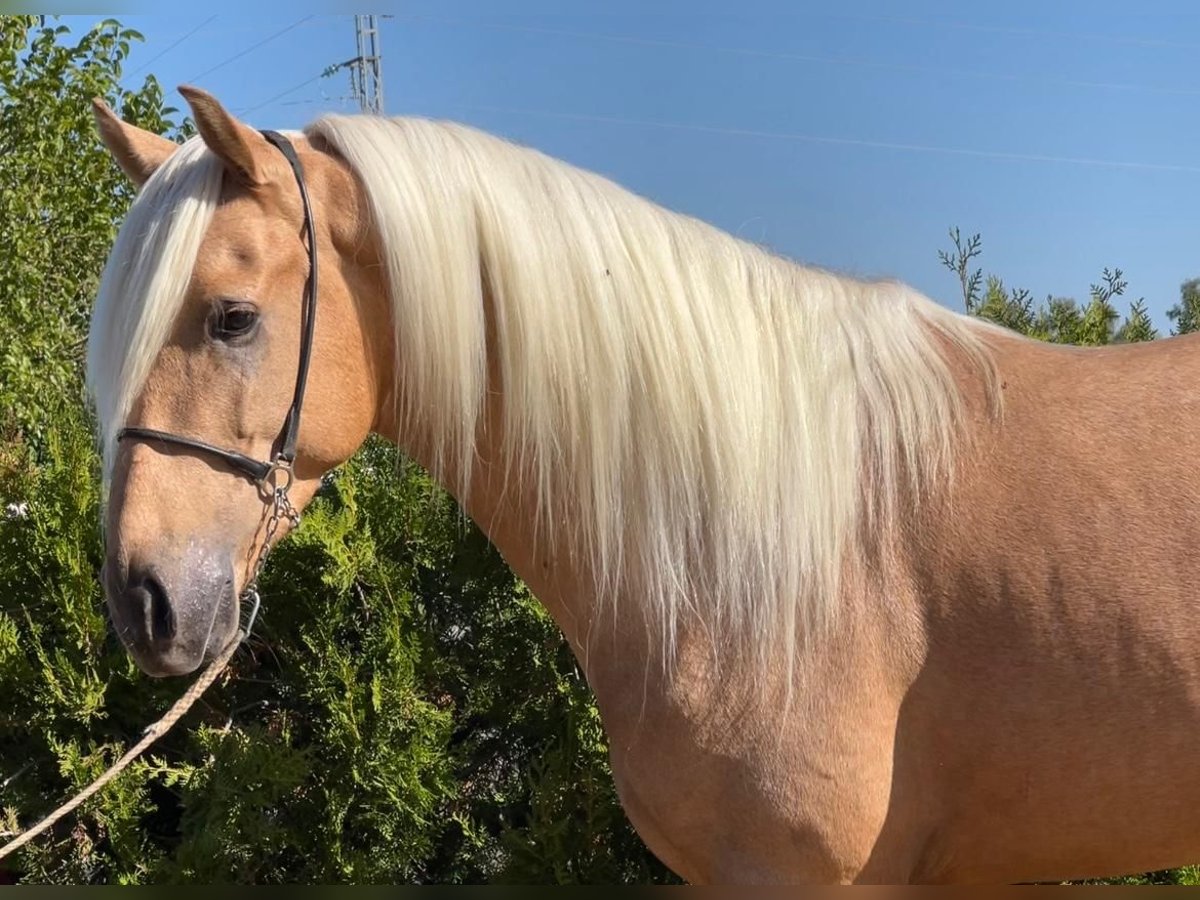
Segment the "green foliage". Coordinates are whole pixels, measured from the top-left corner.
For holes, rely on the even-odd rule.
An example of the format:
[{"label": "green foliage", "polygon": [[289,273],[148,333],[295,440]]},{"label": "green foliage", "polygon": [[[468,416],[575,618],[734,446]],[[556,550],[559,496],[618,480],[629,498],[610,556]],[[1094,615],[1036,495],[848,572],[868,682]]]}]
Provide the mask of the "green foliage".
[{"label": "green foliage", "polygon": [[65,26],[51,27],[35,16],[0,16],[0,247],[4,247],[4,264],[0,269],[0,408],[22,428],[36,432],[43,419],[40,397],[78,395],[79,366],[92,298],[117,224],[131,200],[131,188],[96,139],[91,108],[92,97],[104,97],[130,121],[163,134],[173,130],[158,82],[149,76],[137,90],[125,90],[119,84],[123,63],[139,33],[107,19],[72,43]]},{"label": "green foliage", "polygon": [[986,289],[982,299],[974,304],[971,313],[1013,330],[1028,334],[1034,333],[1039,327],[1039,317],[1033,307],[1032,297],[1026,289],[1020,289],[1010,293],[1005,287],[1002,279],[994,275],[988,275],[986,282]]},{"label": "green foliage", "polygon": [[[970,269],[972,262],[982,254],[982,242],[979,233],[965,240],[956,226],[949,233],[954,248],[937,251],[940,262],[957,277],[966,312],[1027,336],[1048,342],[1086,346],[1097,346],[1153,340],[1159,337],[1142,297],[1133,301],[1123,322],[1114,300],[1123,296],[1128,286],[1121,269],[1103,269],[1101,281],[1090,286],[1088,303],[1081,305],[1073,298],[1048,296],[1039,306],[1028,289],[1009,290],[998,276],[991,274],[985,276],[981,268]],[[1178,323],[1176,334],[1200,329],[1200,278],[1182,284],[1180,304],[1168,311],[1168,317]]]},{"label": "green foliage", "polygon": [[1082,881],[1078,884],[1098,885],[1102,884],[1113,885],[1172,885],[1193,886],[1200,885],[1200,866],[1186,866],[1178,869],[1156,871],[1137,875],[1110,879]]},{"label": "green foliage", "polygon": [[[982,270],[978,268],[972,270],[970,266],[972,260],[981,254],[981,236],[977,233],[964,241],[957,226],[950,229],[950,236],[954,246],[953,252],[938,250],[938,259],[958,277],[964,302],[965,311],[970,314],[977,313],[980,305],[979,288],[982,281]],[[991,290],[992,286],[990,282],[987,289]]]},{"label": "green foliage", "polygon": [[[635,836],[615,798],[602,730],[583,676],[556,628],[479,532],[415,465],[396,465],[395,451],[374,440],[321,491],[299,531],[275,552],[262,581],[266,603],[253,639],[192,713],[130,770],[54,833],[21,853],[18,863],[26,881],[52,883],[292,883],[495,882],[602,883],[672,879]],[[23,512],[0,518],[0,596],[10,598],[0,618],[0,779],[6,779],[3,820],[9,831],[36,818],[103,770],[178,694],[180,685],[141,677],[100,616],[97,463],[86,419],[76,405],[56,408],[41,462],[14,434],[5,441],[0,496]]]},{"label": "green foliage", "polygon": [[1168,310],[1167,317],[1177,324],[1173,333],[1184,334],[1200,330],[1200,277],[1183,282],[1180,288],[1180,302]]},{"label": "green foliage", "polygon": [[1153,325],[1143,299],[1139,298],[1131,304],[1129,316],[1119,329],[1114,337],[1114,342],[1123,343],[1130,343],[1154,340],[1159,336],[1157,330]]}]

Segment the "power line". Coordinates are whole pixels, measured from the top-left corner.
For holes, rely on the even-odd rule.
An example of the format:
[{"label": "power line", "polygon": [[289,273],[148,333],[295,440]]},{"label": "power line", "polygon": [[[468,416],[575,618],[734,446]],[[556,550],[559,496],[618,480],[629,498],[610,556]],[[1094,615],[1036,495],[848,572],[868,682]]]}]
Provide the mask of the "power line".
[{"label": "power line", "polygon": [[358,55],[350,60],[328,67],[320,73],[310,77],[252,106],[235,109],[236,113],[245,115],[256,111],[344,68],[350,69],[352,91],[363,112],[382,114],[384,110],[382,68],[378,23],[376,15],[355,15],[355,24]]},{"label": "power line", "polygon": [[284,101],[277,104],[282,107],[300,106],[334,102],[338,104],[339,108],[343,109],[351,102],[352,98],[342,95],[343,96],[331,97],[326,96]]},{"label": "power line", "polygon": [[294,22],[277,32],[261,40],[206,70],[186,80],[189,83],[194,83],[255,50],[280,37],[315,17],[315,15],[308,15]]},{"label": "power line", "polygon": [[233,110],[233,112],[243,115],[254,112],[304,87],[325,77],[325,73],[320,73],[311,77],[253,106]]},{"label": "power line", "polygon": [[[751,48],[720,46],[681,41],[502,23],[489,23],[415,14],[403,14],[405,19],[456,27],[479,28],[602,41],[654,47],[661,47],[842,66],[914,72],[943,76],[1055,85],[1086,89],[1119,90],[1191,96],[1200,95],[1200,89],[1159,85],[1066,79],[1020,73],[993,72],[906,63],[896,63],[865,59],[773,51]],[[917,23],[922,20],[901,20],[890,17],[856,17],[882,21],[909,21]],[[987,30],[986,26],[977,26],[982,30]]]},{"label": "power line", "polygon": [[159,59],[191,37],[218,17],[218,14],[213,14],[199,25],[189,31],[168,46],[136,69],[129,73],[127,77],[131,77],[138,74],[143,71]]},{"label": "power line", "polygon": [[1200,48],[1199,43],[1175,41],[1169,39],[1080,32],[1067,32],[1044,30],[1026,27],[991,25],[967,22],[959,20],[942,20],[913,17],[845,13],[836,15],[858,20],[959,30],[968,30],[989,33],[1011,34],[1021,36],[1084,40],[1148,47],[1166,47],[1195,50]]},{"label": "power line", "polygon": [[829,136],[792,132],[785,132],[637,119],[564,112],[483,105],[460,104],[461,108],[474,110],[539,117],[738,136],[789,140],[801,142],[972,157],[1012,161],[1054,163],[1126,169],[1200,174],[1200,166],[1194,165],[1125,161],[988,150]]}]

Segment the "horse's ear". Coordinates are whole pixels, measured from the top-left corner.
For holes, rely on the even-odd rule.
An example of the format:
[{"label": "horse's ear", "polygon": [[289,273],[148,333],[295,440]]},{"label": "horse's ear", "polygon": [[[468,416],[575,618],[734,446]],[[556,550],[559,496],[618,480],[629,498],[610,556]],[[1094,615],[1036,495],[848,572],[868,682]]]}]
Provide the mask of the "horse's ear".
[{"label": "horse's ear", "polygon": [[127,123],[118,117],[102,98],[93,98],[93,110],[99,133],[102,141],[122,170],[136,186],[141,187],[166,160],[178,149],[179,145],[162,136]]},{"label": "horse's ear", "polygon": [[191,86],[180,86],[178,90],[190,106],[200,135],[210,150],[221,159],[230,173],[244,186],[252,188],[269,183],[268,171],[274,156],[271,146],[258,131],[238,121],[209,93]]}]

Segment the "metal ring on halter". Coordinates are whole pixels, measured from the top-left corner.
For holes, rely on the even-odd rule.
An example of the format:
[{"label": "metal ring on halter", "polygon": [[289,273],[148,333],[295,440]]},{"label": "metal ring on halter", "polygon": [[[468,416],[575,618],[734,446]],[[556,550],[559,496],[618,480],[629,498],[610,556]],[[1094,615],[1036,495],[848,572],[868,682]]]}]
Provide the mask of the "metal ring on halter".
[{"label": "metal ring on halter", "polygon": [[[294,480],[294,471],[291,461],[276,458],[271,464],[261,481],[262,485],[270,490],[274,495],[285,494],[289,491]],[[286,475],[286,479],[281,485],[274,480],[280,471]]]}]

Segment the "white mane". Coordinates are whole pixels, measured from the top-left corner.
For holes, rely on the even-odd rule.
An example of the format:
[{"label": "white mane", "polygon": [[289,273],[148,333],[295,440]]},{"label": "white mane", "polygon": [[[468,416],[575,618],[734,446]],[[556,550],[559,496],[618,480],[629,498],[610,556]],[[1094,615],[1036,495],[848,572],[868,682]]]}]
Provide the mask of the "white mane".
[{"label": "white mane", "polygon": [[[423,120],[328,116],[306,130],[327,140],[354,167],[370,196],[387,266],[395,320],[402,420],[435,438],[435,474],[457,479],[459,491],[470,477],[486,389],[502,392],[504,440],[515,471],[532,473],[540,503],[540,534],[587,556],[597,573],[600,594],[619,614],[644,613],[669,658],[680,626],[689,622],[738,642],[761,661],[781,650],[789,657],[836,612],[842,570],[860,549],[863,526],[884,522],[898,493],[947,472],[961,408],[959,393],[939,349],[938,334],[982,363],[981,327],[896,284],[859,282],[796,265],[690,218],[664,210],[593,174],[466,127]],[[170,328],[220,192],[220,164],[193,138],[146,184],[123,225],[103,276],[88,351],[88,381],[96,401],[108,471],[116,437]],[[488,385],[489,364],[499,373],[499,383]]]},{"label": "white mane", "polygon": [[[857,282],[792,264],[697,221],[657,207],[603,178],[464,126],[415,119],[327,116],[308,127],[344,156],[366,187],[383,244],[397,329],[398,383],[404,384],[402,418],[434,436],[440,468],[469,479],[486,387],[502,392],[505,442],[516,469],[534,473],[544,538],[566,538],[595,565],[601,596],[640,605],[671,655],[678,625],[689,619],[715,634],[731,636],[761,660],[782,648],[790,660],[798,638],[815,633],[836,609],[841,574],[870,515],[887,513],[905,478],[914,487],[946,470],[962,404],[937,342],[938,333],[983,363],[982,327],[897,284]],[[489,358],[499,371],[499,384],[487,385]],[[865,496],[868,469],[874,489]]]}]

